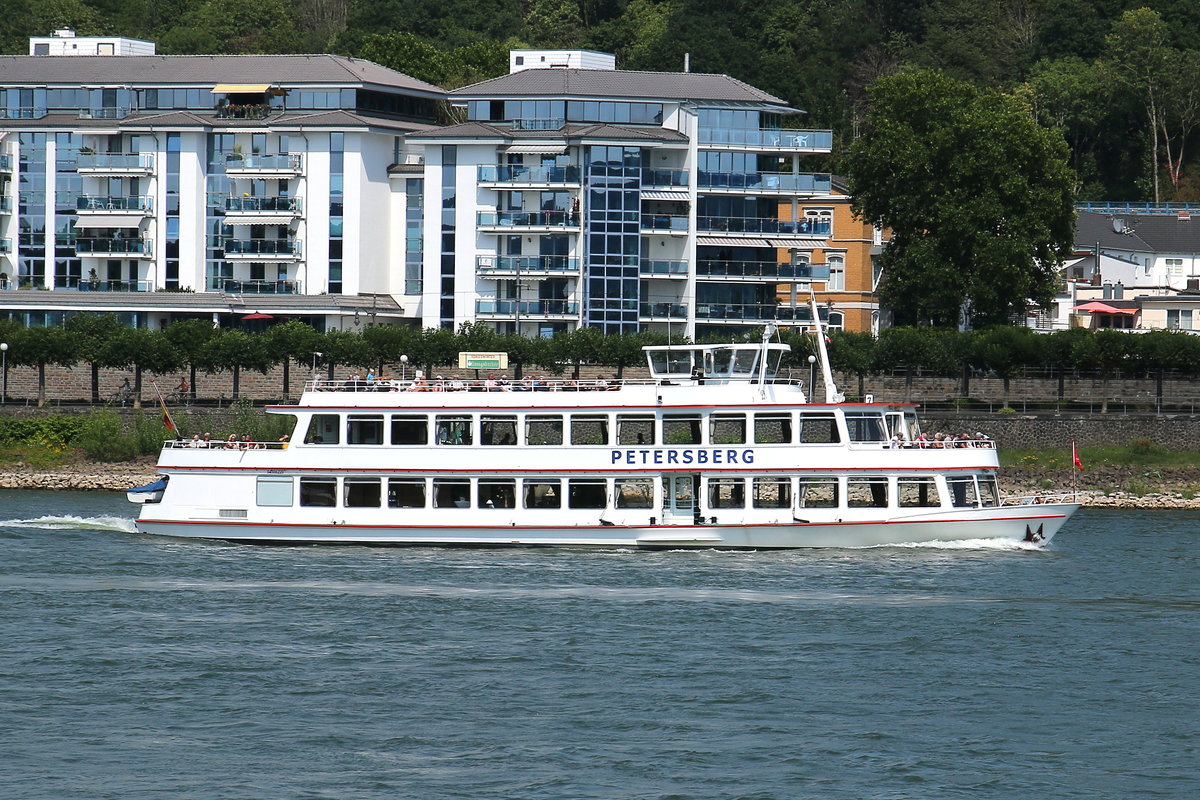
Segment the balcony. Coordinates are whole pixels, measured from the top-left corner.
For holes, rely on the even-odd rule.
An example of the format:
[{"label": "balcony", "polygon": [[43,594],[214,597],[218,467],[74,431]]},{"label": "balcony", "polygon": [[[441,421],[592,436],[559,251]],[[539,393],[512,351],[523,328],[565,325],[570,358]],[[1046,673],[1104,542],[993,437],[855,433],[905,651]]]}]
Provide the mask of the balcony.
[{"label": "balcony", "polygon": [[4,154],[0,154],[0,172],[12,172],[12,159],[11,155]]},{"label": "balcony", "polygon": [[476,304],[476,314],[483,316],[500,316],[514,319],[518,313],[523,317],[578,317],[578,303],[566,300],[534,300],[526,301],[487,299],[479,299]]},{"label": "balcony", "polygon": [[0,196],[0,213],[12,213],[13,197]]},{"label": "balcony", "polygon": [[56,288],[65,289],[75,289],[82,292],[152,292],[156,290],[151,281],[133,280],[94,280],[65,276],[56,276],[55,281]]},{"label": "balcony", "polygon": [[685,304],[661,302],[657,303],[639,303],[639,317],[643,319],[683,320],[687,318],[688,310]]},{"label": "balcony", "polygon": [[642,214],[640,220],[640,228],[642,232],[665,233],[672,235],[686,235],[689,227],[689,217],[685,215],[653,214]]},{"label": "balcony", "polygon": [[481,184],[520,185],[524,186],[541,185],[581,185],[581,169],[576,166],[533,166],[511,165],[479,165],[477,172],[477,180]]},{"label": "balcony", "polygon": [[682,188],[686,189],[689,185],[689,173],[685,170],[659,169],[642,169],[641,174],[642,188]]},{"label": "balcony", "polygon": [[223,197],[223,203],[225,212],[230,215],[242,213],[260,215],[296,216],[301,210],[301,198],[285,196],[268,196],[266,197]]},{"label": "balcony", "polygon": [[247,119],[258,120],[265,119],[275,112],[268,104],[231,104],[218,107],[215,112],[218,119]]},{"label": "balcony", "polygon": [[477,271],[480,277],[489,278],[573,274],[579,274],[579,263],[578,259],[561,256],[477,256]]},{"label": "balcony", "polygon": [[774,320],[807,322],[811,320],[811,312],[807,306],[787,306],[770,303],[754,304],[734,304],[698,303],[696,307],[696,320],[704,319],[708,321],[737,323],[770,321]]},{"label": "balcony", "polygon": [[780,173],[758,172],[724,172],[702,171],[698,173],[698,185],[703,190],[723,192],[749,192],[767,194],[830,193],[832,186],[830,173]]},{"label": "balcony", "polygon": [[77,158],[77,171],[82,174],[107,175],[148,175],[153,172],[154,162],[154,155],[146,153],[88,153],[80,151]]},{"label": "balcony", "polygon": [[148,196],[93,196],[85,195],[77,198],[77,210],[84,215],[91,212],[123,212],[146,215],[152,211],[152,198]]},{"label": "balcony", "polygon": [[127,118],[133,111],[127,107],[105,107],[103,108],[83,108],[79,109],[77,117],[82,120],[117,120]]},{"label": "balcony", "polygon": [[722,279],[749,280],[762,279],[776,281],[828,280],[829,267],[822,264],[798,264],[756,261],[726,261],[704,260],[698,263],[697,277],[701,279]]},{"label": "balcony", "polygon": [[299,154],[251,155],[246,155],[230,152],[225,155],[225,170],[227,175],[234,176],[297,176],[301,174],[302,168],[302,159]]},{"label": "balcony", "polygon": [[5,238],[0,240],[0,254],[8,254],[12,252],[12,240]]},{"label": "balcony", "polygon": [[565,125],[565,118],[526,118],[511,120],[513,128],[521,130],[557,130],[562,129]]},{"label": "balcony", "polygon": [[829,236],[831,224],[828,220],[807,219],[795,221],[769,218],[721,217],[697,217],[697,229],[704,232],[762,234],[805,236]]},{"label": "balcony", "polygon": [[579,217],[565,211],[508,211],[492,212],[477,212],[477,226],[482,229],[550,229],[579,228]]},{"label": "balcony", "polygon": [[270,281],[266,280],[237,280],[229,278],[215,277],[208,277],[206,284],[206,291],[217,291],[235,294],[264,294],[273,295],[284,294],[293,295],[301,293],[301,284],[297,281],[281,280]]},{"label": "balcony", "polygon": [[42,106],[34,107],[0,108],[0,116],[9,119],[40,119],[46,116],[48,112],[46,107]]},{"label": "balcony", "polygon": [[829,152],[832,148],[832,130],[756,130],[699,128],[699,144],[703,147],[773,149],[819,153]]},{"label": "balcony", "polygon": [[134,238],[78,238],[74,241],[77,255],[83,257],[92,256],[96,257],[115,256],[132,256],[143,259],[151,257],[153,248],[151,240]]},{"label": "balcony", "polygon": [[225,257],[230,260],[249,261],[293,261],[299,259],[301,252],[301,242],[292,240],[268,239],[234,239],[223,242]]},{"label": "balcony", "polygon": [[639,266],[639,276],[645,278],[688,278],[688,265],[686,261],[663,260],[654,260],[642,259]]}]

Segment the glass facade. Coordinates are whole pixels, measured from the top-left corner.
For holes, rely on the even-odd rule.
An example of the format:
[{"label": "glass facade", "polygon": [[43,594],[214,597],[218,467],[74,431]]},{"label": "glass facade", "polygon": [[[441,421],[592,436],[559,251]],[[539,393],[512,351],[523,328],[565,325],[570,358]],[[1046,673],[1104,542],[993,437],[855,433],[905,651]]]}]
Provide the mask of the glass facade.
[{"label": "glass facade", "polygon": [[[70,132],[55,133],[55,264],[53,285],[57,288],[78,288],[81,276],[81,261],[76,252],[75,246],[77,210],[82,192],[82,178],[77,171],[80,137]],[[121,196],[120,179],[110,180],[111,195]]]},{"label": "glass facade", "polygon": [[47,209],[46,180],[47,134],[40,132],[21,132],[19,136],[20,149],[19,153],[20,169],[18,188],[17,286],[21,288],[33,288],[44,285],[46,266],[45,252],[46,242],[45,220]]},{"label": "glass facade", "polygon": [[518,127],[526,129],[559,129],[566,123],[605,123],[643,125],[661,125],[663,118],[663,105],[659,103],[649,103],[606,101],[570,101],[546,99],[537,100],[473,101],[468,102],[468,119],[472,121],[493,122],[511,122]]},{"label": "glass facade", "polygon": [[330,134],[329,247],[329,266],[327,290],[329,294],[341,294],[343,289],[343,225],[344,203],[344,133],[334,132]]},{"label": "glass facade", "polygon": [[406,213],[404,293],[408,295],[420,295],[423,291],[422,268],[423,261],[424,191],[424,180],[417,178],[405,179],[406,205]]},{"label": "glass facade", "polygon": [[180,255],[179,233],[180,229],[180,166],[181,136],[177,133],[169,133],[166,138],[166,215],[165,220],[166,228],[164,289],[179,289]]},{"label": "glass facade", "polygon": [[456,243],[456,189],[457,147],[452,145],[442,146],[442,163],[440,245],[439,325],[443,328],[453,330],[455,321],[455,265]]},{"label": "glass facade", "polygon": [[640,148],[593,146],[587,148],[585,187],[587,203],[584,219],[585,237],[586,324],[609,333],[635,332],[638,328],[639,304],[640,220],[642,153]]}]

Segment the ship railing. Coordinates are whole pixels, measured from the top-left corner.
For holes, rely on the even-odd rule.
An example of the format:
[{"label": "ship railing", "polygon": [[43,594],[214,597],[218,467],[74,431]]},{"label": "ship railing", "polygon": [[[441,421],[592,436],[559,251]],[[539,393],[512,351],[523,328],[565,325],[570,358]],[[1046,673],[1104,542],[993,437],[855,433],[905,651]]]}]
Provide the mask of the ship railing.
[{"label": "ship railing", "polygon": [[1001,499],[1001,506],[1024,506],[1057,504],[1078,502],[1077,494],[1073,492],[1054,492],[1029,495],[1006,497]]},{"label": "ship railing", "polygon": [[202,440],[188,439],[165,439],[163,446],[164,450],[177,449],[196,449],[238,451],[263,450],[286,450],[289,443],[280,441],[268,442],[246,441],[239,440],[234,442],[226,440],[214,440],[206,442]]},{"label": "ship railing", "polygon": [[[691,377],[681,375],[679,381],[646,378],[606,379],[548,379],[544,378],[506,379],[429,379],[425,378],[405,379],[382,378],[371,381],[359,379],[316,379],[305,382],[305,391],[329,392],[387,392],[410,391],[453,392],[462,391],[477,392],[498,391],[521,392],[534,391],[543,392],[611,391],[630,386],[653,386],[691,382]],[[773,385],[802,385],[802,380],[789,378],[773,378],[766,382]],[[706,378],[713,384],[726,381],[737,382],[747,380],[754,376],[742,376],[733,379],[719,378]]]},{"label": "ship railing", "polygon": [[851,445],[864,445],[881,446],[885,449],[929,449],[933,450],[948,449],[996,449],[996,442],[990,438],[946,439],[901,439],[897,438],[889,441],[852,441]]}]

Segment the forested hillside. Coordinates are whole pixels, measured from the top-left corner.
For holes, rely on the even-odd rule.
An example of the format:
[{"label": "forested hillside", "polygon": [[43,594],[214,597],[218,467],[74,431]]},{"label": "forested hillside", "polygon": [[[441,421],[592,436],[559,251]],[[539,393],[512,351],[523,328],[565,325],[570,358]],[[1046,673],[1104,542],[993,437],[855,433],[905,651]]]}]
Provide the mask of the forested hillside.
[{"label": "forested hillside", "polygon": [[802,125],[834,128],[843,144],[861,128],[867,100],[866,88],[878,77],[912,66],[936,68],[975,84],[1024,95],[1041,123],[1061,129],[1070,146],[1083,200],[1200,200],[1200,163],[1192,158],[1188,140],[1200,119],[1200,17],[1193,0],[398,0],[2,0],[0,47],[6,53],[27,53],[26,37],[68,25],[81,34],[109,33],[153,40],[166,54],[332,52],[368,58],[450,89],[504,72],[512,46],[583,47],[616,53],[622,69],[681,70],[687,53],[693,71],[726,73],[776,94],[809,113]]}]

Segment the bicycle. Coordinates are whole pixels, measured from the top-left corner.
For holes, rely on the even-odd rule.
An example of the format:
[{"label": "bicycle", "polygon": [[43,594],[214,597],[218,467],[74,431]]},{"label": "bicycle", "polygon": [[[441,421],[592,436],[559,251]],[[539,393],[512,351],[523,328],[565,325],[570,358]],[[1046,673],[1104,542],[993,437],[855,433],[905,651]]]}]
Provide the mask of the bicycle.
[{"label": "bicycle", "polygon": [[133,398],[133,393],[132,389],[126,389],[122,388],[117,390],[107,399],[105,404],[108,406],[118,405],[122,407],[131,402]]}]

